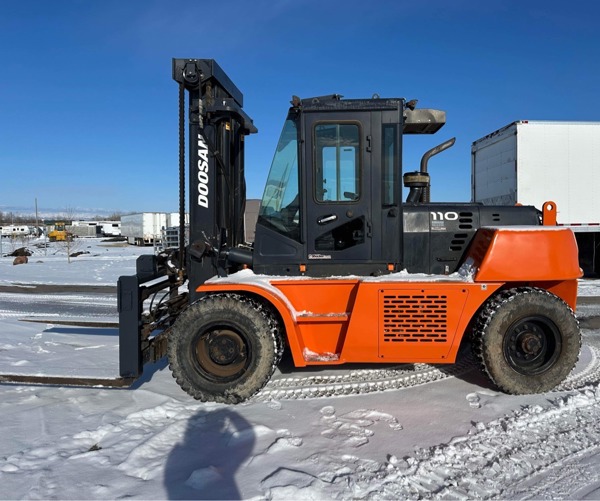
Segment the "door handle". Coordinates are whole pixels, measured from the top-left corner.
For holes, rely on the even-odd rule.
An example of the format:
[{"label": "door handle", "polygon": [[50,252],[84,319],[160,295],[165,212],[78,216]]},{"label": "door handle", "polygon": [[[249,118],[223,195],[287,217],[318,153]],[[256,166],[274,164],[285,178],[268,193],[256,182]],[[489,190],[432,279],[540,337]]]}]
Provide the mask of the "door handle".
[{"label": "door handle", "polygon": [[333,214],[330,215],[324,216],[323,216],[318,219],[317,222],[320,225],[324,225],[337,220],[337,215]]}]

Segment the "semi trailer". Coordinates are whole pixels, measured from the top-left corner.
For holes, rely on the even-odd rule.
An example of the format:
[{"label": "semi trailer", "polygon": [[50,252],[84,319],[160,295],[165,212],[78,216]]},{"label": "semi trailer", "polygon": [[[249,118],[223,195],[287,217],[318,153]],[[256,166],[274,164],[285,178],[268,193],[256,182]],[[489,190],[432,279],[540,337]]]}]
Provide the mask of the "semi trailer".
[{"label": "semi trailer", "polygon": [[141,246],[148,245],[157,245],[161,243],[163,230],[166,228],[179,225],[179,213],[151,212],[143,212],[124,215],[121,217],[120,228],[120,235],[127,238],[129,244]]},{"label": "semi trailer", "polygon": [[573,229],[578,244],[580,265],[587,276],[599,276],[600,266],[600,122],[576,122],[519,120],[507,125],[473,142],[472,147],[472,201],[490,205],[513,205],[518,204],[540,206],[548,199],[557,203],[557,225]]}]

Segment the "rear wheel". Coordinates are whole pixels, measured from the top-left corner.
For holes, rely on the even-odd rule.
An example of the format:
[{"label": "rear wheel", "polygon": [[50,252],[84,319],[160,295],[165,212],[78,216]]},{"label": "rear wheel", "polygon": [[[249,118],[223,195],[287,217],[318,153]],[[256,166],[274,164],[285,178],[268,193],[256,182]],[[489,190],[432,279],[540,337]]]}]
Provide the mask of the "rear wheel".
[{"label": "rear wheel", "polygon": [[205,297],[185,310],[176,321],[169,334],[168,354],[170,367],[177,382],[187,393],[199,400],[235,404],[247,399],[257,392],[267,383],[275,368],[278,356],[278,338],[277,323],[270,311],[257,301],[235,294],[216,294]]},{"label": "rear wheel", "polygon": [[474,326],[473,345],[474,351],[488,376],[502,391],[513,394],[541,393],[553,389],[567,377],[577,362],[581,345],[581,338],[578,323],[570,307],[556,296],[542,289],[523,287],[502,292],[488,301],[479,314]]}]

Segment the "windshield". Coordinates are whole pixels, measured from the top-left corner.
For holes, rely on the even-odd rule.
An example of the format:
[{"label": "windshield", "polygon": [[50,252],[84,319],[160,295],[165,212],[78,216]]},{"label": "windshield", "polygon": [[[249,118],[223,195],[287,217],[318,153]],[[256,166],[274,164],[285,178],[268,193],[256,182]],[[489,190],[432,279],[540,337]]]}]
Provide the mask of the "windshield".
[{"label": "windshield", "polygon": [[280,233],[299,241],[299,200],[298,177],[298,144],[297,129],[295,121],[291,119],[286,119],[277,147],[266,184],[259,213],[259,224],[265,224]]}]

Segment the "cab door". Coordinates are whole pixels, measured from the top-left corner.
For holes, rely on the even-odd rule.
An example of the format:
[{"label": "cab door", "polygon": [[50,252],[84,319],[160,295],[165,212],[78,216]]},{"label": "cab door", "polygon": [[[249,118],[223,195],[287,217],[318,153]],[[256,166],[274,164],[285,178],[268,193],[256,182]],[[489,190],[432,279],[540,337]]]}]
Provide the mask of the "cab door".
[{"label": "cab door", "polygon": [[328,262],[369,262],[372,256],[370,200],[370,177],[371,157],[370,114],[353,112],[351,119],[345,118],[344,113],[328,113],[325,119],[317,114],[305,116],[306,146],[306,196],[307,265]]}]

